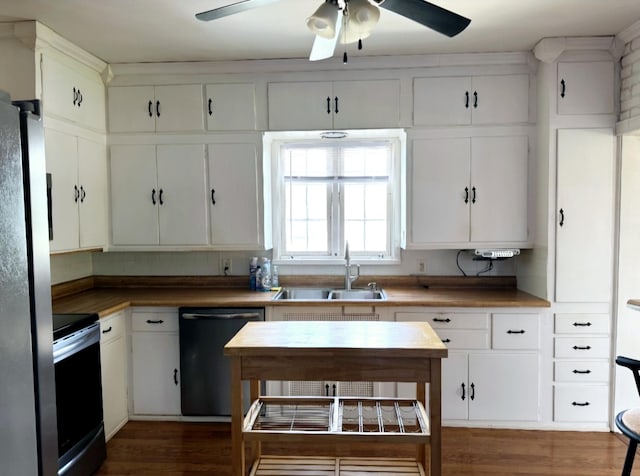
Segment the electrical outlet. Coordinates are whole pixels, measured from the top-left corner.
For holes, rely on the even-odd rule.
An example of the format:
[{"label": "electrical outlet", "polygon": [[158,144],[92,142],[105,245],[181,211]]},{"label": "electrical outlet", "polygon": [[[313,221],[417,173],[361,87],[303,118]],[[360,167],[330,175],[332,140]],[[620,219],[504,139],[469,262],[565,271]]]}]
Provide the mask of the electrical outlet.
[{"label": "electrical outlet", "polygon": [[426,273],[426,263],[424,259],[420,259],[418,262],[418,273],[422,274],[425,273]]},{"label": "electrical outlet", "polygon": [[231,274],[232,272],[232,262],[231,258],[222,258],[220,264],[220,268],[222,272],[222,274],[226,276]]}]

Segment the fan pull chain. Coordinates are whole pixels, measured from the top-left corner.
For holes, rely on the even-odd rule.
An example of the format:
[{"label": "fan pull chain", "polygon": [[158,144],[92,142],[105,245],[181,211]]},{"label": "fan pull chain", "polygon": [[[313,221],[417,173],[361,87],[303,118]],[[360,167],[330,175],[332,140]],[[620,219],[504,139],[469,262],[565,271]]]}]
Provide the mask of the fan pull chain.
[{"label": "fan pull chain", "polygon": [[358,42],[358,50],[362,50],[363,48],[363,46],[362,39],[359,39]]},{"label": "fan pull chain", "polygon": [[346,50],[343,54],[343,63],[346,64],[348,63],[348,56]]}]

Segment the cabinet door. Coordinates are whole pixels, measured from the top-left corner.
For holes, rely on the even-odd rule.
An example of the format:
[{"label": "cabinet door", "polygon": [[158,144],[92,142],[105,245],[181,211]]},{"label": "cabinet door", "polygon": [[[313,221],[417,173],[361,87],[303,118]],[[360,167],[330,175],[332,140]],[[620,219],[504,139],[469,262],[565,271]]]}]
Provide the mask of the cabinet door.
[{"label": "cabinet door", "polygon": [[470,193],[469,176],[470,142],[469,138],[455,138],[451,139],[417,140],[413,143],[412,176],[412,240],[413,244],[428,243],[463,243],[469,240],[469,209]]},{"label": "cabinet door", "polygon": [[268,102],[269,130],[292,130],[331,129],[333,124],[333,111],[335,99],[332,93],[332,84],[328,82],[289,82],[285,83],[268,83]]},{"label": "cabinet door", "polygon": [[126,342],[124,332],[125,325],[124,318],[124,313],[118,313],[112,317],[100,319],[101,334],[100,347],[104,421],[106,440],[110,439],[115,433],[128,419],[127,388],[127,361]]},{"label": "cabinet door", "polygon": [[255,95],[255,87],[253,83],[239,83],[237,84],[211,84],[206,86],[206,102],[205,106],[207,117],[207,130],[255,130],[256,126]]},{"label": "cabinet door", "polygon": [[78,183],[78,142],[75,136],[51,129],[45,128],[46,169],[51,175],[52,191],[52,207],[53,239],[50,243],[50,251],[73,250],[79,248],[79,223],[78,206],[80,193]]},{"label": "cabinet door", "polygon": [[614,69],[613,62],[607,61],[600,62],[558,62],[558,83],[557,104],[558,114],[612,114],[614,110]]},{"label": "cabinet door", "polygon": [[[469,358],[469,420],[523,421],[535,421],[539,420],[538,411],[538,393],[539,367],[537,354],[511,353],[470,353]],[[446,373],[443,368],[443,378]]]},{"label": "cabinet door", "polygon": [[258,193],[260,189],[258,173],[259,168],[256,147],[253,143],[246,144],[208,144],[209,173],[209,205],[211,221],[211,243],[215,246],[227,246],[236,249],[255,249],[260,246],[261,238],[260,215],[260,204]]},{"label": "cabinet door", "polygon": [[107,218],[107,188],[106,145],[78,137],[78,172],[80,192],[79,221],[79,243],[81,248],[94,247],[103,247],[106,242]]},{"label": "cabinet door", "polygon": [[468,368],[468,357],[466,352],[449,352],[448,358],[442,360],[442,420],[466,420],[468,417],[469,395]]},{"label": "cabinet door", "polygon": [[110,87],[108,90],[108,108],[109,128],[110,132],[155,132],[155,99],[153,86],[133,86],[131,87]]},{"label": "cabinet door", "polygon": [[207,199],[204,145],[159,145],[157,149],[157,167],[160,244],[167,245],[203,245],[208,243]]},{"label": "cabinet door", "polygon": [[53,114],[86,127],[103,131],[105,127],[105,110],[104,87],[101,79],[98,73],[68,58],[64,59],[55,59],[48,55],[42,55],[42,86],[43,106],[45,114]]},{"label": "cabinet door", "polygon": [[471,77],[437,77],[435,78],[415,78],[414,83],[414,102],[413,121],[416,126],[444,125],[467,125],[471,123],[471,107],[472,103],[471,92]]},{"label": "cabinet door", "polygon": [[158,212],[157,204],[158,198],[158,190],[156,176],[156,147],[152,145],[112,145],[110,153],[112,233],[113,245],[150,245],[159,243]]},{"label": "cabinet door", "polygon": [[528,163],[528,137],[481,137],[472,139],[471,182],[471,242],[496,243],[523,242],[528,239],[527,201]]},{"label": "cabinet door", "polygon": [[133,404],[133,413],[144,415],[179,415],[181,411],[180,407],[179,362],[179,338],[177,333],[132,333],[132,340]]},{"label": "cabinet door", "polygon": [[473,77],[471,107],[473,124],[495,124],[524,123],[528,122],[529,77],[525,74],[520,75],[509,75],[479,76]]},{"label": "cabinet door", "polygon": [[400,85],[398,80],[371,80],[369,81],[338,81],[333,83],[333,94],[334,98],[333,111],[333,128],[359,128],[398,127],[400,119]]},{"label": "cabinet door", "polygon": [[155,86],[155,93],[156,132],[189,131],[200,131],[204,130],[203,106],[203,99],[202,86],[198,84],[194,85],[185,85]]},{"label": "cabinet door", "polygon": [[608,129],[586,129],[582,130],[558,130],[557,179],[556,278],[555,300],[559,302],[608,302],[611,298],[612,263],[614,166],[615,160],[613,131]]}]

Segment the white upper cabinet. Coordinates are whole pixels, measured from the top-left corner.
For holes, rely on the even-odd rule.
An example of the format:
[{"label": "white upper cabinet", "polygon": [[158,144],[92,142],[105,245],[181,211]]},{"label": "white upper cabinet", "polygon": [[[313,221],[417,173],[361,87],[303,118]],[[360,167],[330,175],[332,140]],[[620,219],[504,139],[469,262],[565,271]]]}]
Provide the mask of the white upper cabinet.
[{"label": "white upper cabinet", "polygon": [[400,124],[400,85],[398,80],[371,80],[367,81],[303,82],[268,83],[269,130],[297,130],[396,127]]},{"label": "white upper cabinet", "polygon": [[600,114],[614,114],[614,66],[612,61],[595,61],[593,62],[559,62],[557,66],[558,70],[557,111],[560,115]]},{"label": "white upper cabinet", "polygon": [[414,78],[414,124],[420,126],[447,125],[528,123],[529,76],[525,74],[516,74],[512,75],[474,76]]},{"label": "white upper cabinet", "polygon": [[209,177],[209,205],[211,221],[211,245],[231,249],[247,249],[254,250],[263,246],[261,202],[259,198],[259,192],[262,188],[259,178],[258,155],[255,143],[222,143],[208,145]]},{"label": "white upper cabinet", "polygon": [[410,244],[412,248],[437,248],[458,247],[468,244],[514,245],[528,241],[527,203],[528,163],[528,138],[524,136],[508,137],[485,137],[415,140],[413,144],[411,179],[412,226]]},{"label": "white upper cabinet", "polygon": [[51,129],[45,127],[45,148],[47,159],[47,172],[51,174],[52,192],[52,207],[53,239],[50,243],[50,252],[69,251],[84,248],[102,248],[106,243],[107,213],[106,146],[91,140]]},{"label": "white upper cabinet", "polygon": [[206,170],[203,145],[113,145],[111,149],[111,186],[112,236],[114,245],[206,245],[208,241],[208,227],[206,203]]},{"label": "white upper cabinet", "polygon": [[207,129],[212,131],[247,130],[255,130],[256,126],[255,87],[253,83],[229,83],[227,84],[210,84],[206,86],[206,105]]},{"label": "white upper cabinet", "polygon": [[108,89],[108,104],[109,126],[110,132],[175,132],[204,131],[202,84],[190,85],[112,87]]},{"label": "white upper cabinet", "polygon": [[419,126],[522,123],[529,122],[529,76],[525,74],[515,74],[513,75],[441,77],[433,78],[415,78],[413,85],[413,123]]},{"label": "white upper cabinet", "polygon": [[557,174],[556,260],[556,302],[609,302],[611,298],[612,257],[615,154],[615,137],[611,129],[567,129],[558,131]]},{"label": "white upper cabinet", "polygon": [[43,54],[41,60],[42,82],[42,101],[44,113],[70,121],[80,126],[99,131],[105,131],[105,89],[100,75],[95,71],[67,57],[55,58],[47,54]]}]

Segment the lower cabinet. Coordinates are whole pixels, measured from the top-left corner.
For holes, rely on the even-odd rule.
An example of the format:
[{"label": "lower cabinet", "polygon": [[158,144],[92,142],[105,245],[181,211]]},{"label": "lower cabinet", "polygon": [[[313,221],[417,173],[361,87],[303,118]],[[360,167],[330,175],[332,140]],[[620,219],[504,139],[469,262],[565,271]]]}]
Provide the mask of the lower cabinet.
[{"label": "lower cabinet", "polygon": [[106,440],[109,440],[128,420],[127,388],[128,384],[127,378],[126,311],[120,311],[110,316],[100,319],[100,349],[103,404],[103,414]]},{"label": "lower cabinet", "polygon": [[133,415],[180,415],[181,411],[180,396],[178,312],[176,308],[164,308],[160,309],[133,309],[131,323],[132,361],[132,376],[133,388],[132,405]]},{"label": "lower cabinet", "polygon": [[[396,321],[417,321],[428,322],[449,349],[449,356],[442,360],[442,419],[454,423],[469,421],[492,423],[509,422],[536,422],[540,420],[540,392],[539,313],[506,310],[498,312],[436,311],[404,310],[395,314]],[[415,398],[415,384],[397,383],[397,396],[403,398]]]}]

